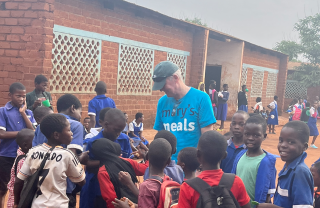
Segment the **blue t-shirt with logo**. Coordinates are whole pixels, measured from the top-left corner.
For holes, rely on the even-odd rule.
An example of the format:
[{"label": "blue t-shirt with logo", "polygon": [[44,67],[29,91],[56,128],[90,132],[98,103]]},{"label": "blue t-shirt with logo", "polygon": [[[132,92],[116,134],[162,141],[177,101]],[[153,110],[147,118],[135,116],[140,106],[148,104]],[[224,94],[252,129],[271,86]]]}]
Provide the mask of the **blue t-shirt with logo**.
[{"label": "blue t-shirt with logo", "polygon": [[206,93],[201,91],[194,88],[190,88],[189,92],[185,96],[179,100],[176,100],[172,97],[168,97],[165,95],[159,100],[157,108],[156,121],[155,119],[154,129],[159,131],[162,130],[167,130],[171,132],[176,136],[177,140],[177,151],[172,157],[172,159],[177,161],[177,156],[180,150],[186,147],[197,147],[198,142],[201,135],[201,129],[209,125],[216,123],[210,99]]}]

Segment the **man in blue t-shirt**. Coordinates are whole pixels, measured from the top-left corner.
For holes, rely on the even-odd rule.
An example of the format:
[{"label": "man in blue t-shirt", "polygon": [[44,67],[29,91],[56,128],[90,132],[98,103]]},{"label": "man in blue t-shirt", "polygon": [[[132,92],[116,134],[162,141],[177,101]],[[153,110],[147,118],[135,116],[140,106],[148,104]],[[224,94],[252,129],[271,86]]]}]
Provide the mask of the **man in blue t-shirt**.
[{"label": "man in blue t-shirt", "polygon": [[99,112],[103,109],[108,107],[112,108],[116,108],[116,106],[114,101],[112,98],[106,97],[107,89],[107,84],[102,81],[100,81],[96,84],[95,91],[97,95],[90,101],[89,100],[88,109],[88,114],[90,117],[89,129],[90,128],[97,128],[102,126],[99,123]]},{"label": "man in blue t-shirt", "polygon": [[209,96],[204,92],[188,86],[184,82],[181,73],[177,65],[169,61],[165,61],[158,64],[155,68],[153,78],[154,83],[153,90],[159,90],[166,93],[158,102],[156,118],[154,126],[154,130],[167,130],[173,133],[177,139],[177,152],[172,157],[172,159],[177,161],[177,156],[180,150],[186,147],[197,147],[199,139],[202,133],[213,129],[213,125],[216,121]]}]

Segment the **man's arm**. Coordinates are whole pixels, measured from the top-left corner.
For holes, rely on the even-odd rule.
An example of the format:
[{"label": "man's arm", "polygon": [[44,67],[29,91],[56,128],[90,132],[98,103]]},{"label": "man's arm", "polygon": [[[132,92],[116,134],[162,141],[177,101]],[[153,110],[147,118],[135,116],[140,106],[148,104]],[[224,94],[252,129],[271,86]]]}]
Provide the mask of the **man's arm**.
[{"label": "man's arm", "polygon": [[16,177],[15,179],[14,188],[14,205],[18,205],[20,200],[20,195],[23,188],[24,182],[24,181]]},{"label": "man's arm", "polygon": [[88,114],[90,118],[89,127],[91,128],[95,128],[96,122],[96,117],[97,113],[100,113],[98,112],[97,112],[94,106],[94,100],[90,100],[92,101],[89,101],[88,106]]},{"label": "man's arm", "polygon": [[0,139],[12,139],[16,137],[18,133],[18,131],[8,131],[8,132],[2,129],[0,129]]},{"label": "man's arm", "polygon": [[96,122],[96,115],[89,115],[90,119],[89,126],[91,128],[95,128]]},{"label": "man's arm", "polygon": [[201,134],[202,134],[208,131],[213,130],[213,124],[211,124],[203,128],[201,128]]}]

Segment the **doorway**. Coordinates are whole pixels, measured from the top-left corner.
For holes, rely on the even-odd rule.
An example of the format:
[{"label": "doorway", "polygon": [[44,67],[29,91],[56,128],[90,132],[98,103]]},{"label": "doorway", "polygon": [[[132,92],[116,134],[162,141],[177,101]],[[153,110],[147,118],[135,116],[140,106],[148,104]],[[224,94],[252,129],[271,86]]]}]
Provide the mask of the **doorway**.
[{"label": "doorway", "polygon": [[210,82],[213,80],[217,81],[216,82],[216,90],[219,91],[220,91],[221,77],[221,72],[222,66],[206,66],[205,77],[205,88],[206,92],[210,92],[209,91]]}]

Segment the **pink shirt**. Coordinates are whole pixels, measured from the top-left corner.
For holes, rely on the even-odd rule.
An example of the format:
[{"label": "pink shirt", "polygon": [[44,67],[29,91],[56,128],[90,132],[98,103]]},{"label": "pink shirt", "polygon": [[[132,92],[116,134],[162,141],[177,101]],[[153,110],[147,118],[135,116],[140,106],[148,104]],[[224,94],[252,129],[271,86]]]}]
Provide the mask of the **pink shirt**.
[{"label": "pink shirt", "polygon": [[[138,200],[138,208],[155,208],[158,206],[159,202],[160,193],[161,183],[155,179],[147,179],[147,180],[143,182],[140,186]],[[165,175],[163,178],[163,180],[170,180],[170,178],[169,177]]]},{"label": "pink shirt", "polygon": [[[7,208],[13,208],[14,204],[14,195],[13,191],[14,187],[15,179],[16,174],[19,172],[25,160],[25,157],[18,162],[17,167],[17,173],[14,173],[14,169],[16,161],[15,161],[11,170],[11,174],[9,183],[8,183],[7,187],[9,191],[9,194],[7,204]],[[26,154],[19,149],[17,151],[17,157],[21,155],[25,155]]]}]

